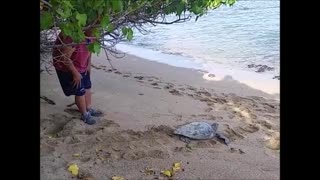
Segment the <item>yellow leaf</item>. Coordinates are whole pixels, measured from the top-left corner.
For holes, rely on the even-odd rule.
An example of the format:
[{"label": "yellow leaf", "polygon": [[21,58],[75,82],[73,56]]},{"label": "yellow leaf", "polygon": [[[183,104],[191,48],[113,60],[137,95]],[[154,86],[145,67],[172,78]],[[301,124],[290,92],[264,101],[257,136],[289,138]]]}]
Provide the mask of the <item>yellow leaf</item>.
[{"label": "yellow leaf", "polygon": [[160,172],[166,176],[171,177],[172,176],[172,172],[169,170],[164,170],[166,171],[162,171]]},{"label": "yellow leaf", "polygon": [[53,136],[52,135],[48,135],[48,137],[50,140]]},{"label": "yellow leaf", "polygon": [[124,180],[124,178],[120,176],[114,176],[113,175],[112,180]]},{"label": "yellow leaf", "polygon": [[68,171],[69,171],[75,176],[79,175],[78,174],[79,169],[77,165],[75,164],[73,164],[69,166]]},{"label": "yellow leaf", "polygon": [[74,157],[80,157],[80,154],[76,154],[78,153],[71,155]]},{"label": "yellow leaf", "polygon": [[174,163],[173,166],[173,171],[177,171],[181,169],[181,163]]}]

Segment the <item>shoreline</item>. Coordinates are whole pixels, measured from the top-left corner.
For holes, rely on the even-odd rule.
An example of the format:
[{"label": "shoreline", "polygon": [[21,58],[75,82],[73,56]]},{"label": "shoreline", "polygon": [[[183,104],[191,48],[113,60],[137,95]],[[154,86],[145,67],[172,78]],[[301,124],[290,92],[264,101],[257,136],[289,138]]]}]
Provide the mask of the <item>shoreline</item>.
[{"label": "shoreline", "polygon": [[118,44],[118,50],[127,54],[135,56],[143,59],[168,65],[176,67],[185,68],[198,71],[203,72],[203,78],[209,81],[220,81],[224,79],[233,79],[238,82],[243,83],[255,89],[263,91],[271,95],[278,96],[279,98],[280,90],[280,81],[273,78],[276,76],[269,72],[259,73],[252,71],[240,69],[236,69],[233,67],[219,64],[215,63],[202,63],[189,57],[187,57],[180,55],[169,54],[139,47],[123,44]]},{"label": "shoreline", "polygon": [[[134,59],[134,61],[140,61],[144,64],[147,64],[152,67],[159,66],[163,69],[170,69],[168,72],[180,71],[179,76],[184,76],[190,78],[190,81],[187,81],[187,83],[191,83],[200,84],[208,88],[212,88],[216,89],[221,92],[225,91],[227,93],[234,93],[246,96],[250,96],[250,93],[255,96],[255,95],[271,99],[280,100],[280,90],[279,88],[280,84],[279,80],[272,79],[271,76],[262,75],[254,72],[243,71],[237,70],[228,69],[222,66],[217,65],[216,71],[212,72],[207,71],[202,69],[198,67],[192,67],[193,64],[186,64],[186,68],[178,64],[174,64],[170,63],[170,60],[174,62],[177,60],[179,62],[183,61],[184,57],[177,57],[180,59],[173,59],[157,60],[168,56],[167,55],[163,56],[158,54],[163,54],[157,52],[153,54],[148,58],[142,57],[143,55],[139,55],[139,52],[132,53],[132,51],[126,52],[121,49],[118,51],[125,53],[124,59],[127,60]],[[233,88],[237,88],[240,90],[228,89],[226,86],[226,84]],[[157,71],[157,75],[166,76],[165,74]],[[121,59],[114,59],[114,61],[118,61],[122,66]],[[240,81],[233,77],[240,77]],[[142,68],[136,67],[140,69],[138,70],[144,71]],[[145,72],[148,73],[152,73],[150,70]],[[171,56],[171,58],[176,58],[176,56]],[[214,78],[210,77],[214,73]],[[217,86],[218,85],[222,85],[224,87]],[[102,58],[106,55],[101,55]],[[246,78],[251,76],[251,79]],[[149,53],[144,55],[150,55]],[[191,76],[187,74],[193,74]]]}]

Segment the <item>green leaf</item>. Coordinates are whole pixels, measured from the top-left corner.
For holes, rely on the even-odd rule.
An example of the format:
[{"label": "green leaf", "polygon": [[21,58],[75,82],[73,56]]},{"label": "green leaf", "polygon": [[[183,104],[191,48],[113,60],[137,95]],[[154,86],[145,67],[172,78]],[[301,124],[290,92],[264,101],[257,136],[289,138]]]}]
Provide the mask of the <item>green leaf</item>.
[{"label": "green leaf", "polygon": [[185,7],[186,6],[182,3],[181,3],[177,5],[176,10],[178,16],[180,16],[182,13]]},{"label": "green leaf", "polygon": [[54,20],[52,15],[48,12],[44,12],[41,16],[40,21],[40,25],[41,29],[46,29],[50,28],[53,24]]},{"label": "green leaf", "polygon": [[212,5],[211,3],[212,7],[213,8],[217,7],[221,5],[221,0],[217,0],[213,1]]},{"label": "green leaf", "polygon": [[128,32],[128,29],[125,27],[123,27],[122,30],[123,35],[126,36]]},{"label": "green leaf", "polygon": [[93,6],[94,9],[99,9],[99,7],[103,6],[104,0],[95,0]]},{"label": "green leaf", "polygon": [[72,27],[71,29],[70,24],[65,24],[67,25],[63,25],[61,28],[63,33],[67,36],[71,36],[72,34]]},{"label": "green leaf", "polygon": [[103,13],[103,8],[99,8],[98,11],[98,13],[99,15]]},{"label": "green leaf", "polygon": [[109,32],[111,32],[115,29],[114,28],[113,24],[110,23],[107,28],[108,33]]},{"label": "green leaf", "polygon": [[237,1],[235,0],[227,0],[227,4],[231,6]]},{"label": "green leaf", "polygon": [[65,1],[67,0],[61,2],[63,2],[65,6],[65,7],[73,9],[73,7],[70,2],[71,1]]},{"label": "green leaf", "polygon": [[65,18],[66,15],[65,14],[62,9],[58,8],[60,9],[57,9],[56,11],[60,16]]},{"label": "green leaf", "polygon": [[83,41],[85,39],[85,35],[81,28],[78,26],[76,26],[77,30],[73,33],[71,37],[72,37],[75,43],[79,43]]},{"label": "green leaf", "polygon": [[96,38],[100,38],[100,33],[98,29],[93,29],[93,34]]},{"label": "green leaf", "polygon": [[203,9],[202,11],[202,8],[198,7],[200,6],[194,5],[192,8],[192,12],[197,15],[202,13]]},{"label": "green leaf", "polygon": [[130,28],[128,28],[127,31],[127,38],[130,42],[133,38],[133,30]]},{"label": "green leaf", "polygon": [[109,25],[110,21],[109,17],[110,16],[106,15],[102,18],[101,23],[102,28],[105,28]]},{"label": "green leaf", "polygon": [[82,27],[86,25],[87,17],[87,15],[86,14],[82,14],[78,13],[76,14],[76,18],[78,21],[78,25]]},{"label": "green leaf", "polygon": [[116,11],[114,12],[119,12],[123,10],[123,4],[122,0],[111,0],[112,4],[112,8]]},{"label": "green leaf", "polygon": [[101,50],[101,47],[99,43],[97,42],[95,42],[93,43],[88,46],[88,50],[91,52],[99,54]]}]

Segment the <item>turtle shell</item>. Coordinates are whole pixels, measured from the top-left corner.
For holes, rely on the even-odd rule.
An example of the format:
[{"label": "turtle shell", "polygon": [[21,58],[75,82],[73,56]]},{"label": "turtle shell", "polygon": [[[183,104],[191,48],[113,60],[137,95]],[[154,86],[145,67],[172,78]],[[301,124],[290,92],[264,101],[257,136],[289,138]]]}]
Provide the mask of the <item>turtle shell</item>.
[{"label": "turtle shell", "polygon": [[174,131],[174,134],[184,136],[193,139],[202,140],[206,139],[210,139],[216,136],[216,133],[218,126],[216,123],[210,124],[206,122],[194,122],[184,125],[181,126]]}]

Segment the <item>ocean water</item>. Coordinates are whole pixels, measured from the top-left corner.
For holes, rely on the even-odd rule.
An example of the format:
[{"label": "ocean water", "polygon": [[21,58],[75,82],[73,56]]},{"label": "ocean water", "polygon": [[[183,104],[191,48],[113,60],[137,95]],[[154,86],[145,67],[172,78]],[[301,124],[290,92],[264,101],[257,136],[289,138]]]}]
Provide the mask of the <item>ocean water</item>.
[{"label": "ocean water", "polygon": [[[280,1],[270,0],[264,1],[258,0],[242,1],[240,0],[231,7],[223,6],[201,17],[195,23],[195,18],[188,22],[179,24],[165,25],[159,25],[155,27],[147,27],[150,31],[148,34],[144,35],[134,30],[134,39],[130,42],[126,42],[116,45],[118,49],[144,58],[157,61],[175,66],[190,68],[201,69],[216,75],[216,77],[211,79],[205,76],[208,80],[220,80],[227,75],[231,75],[235,79],[269,93],[279,93],[279,80],[271,79],[275,76],[279,75],[280,58]],[[248,68],[249,64],[266,65],[274,68],[274,70],[257,73],[255,68]]]}]

